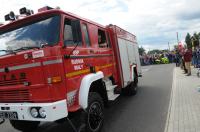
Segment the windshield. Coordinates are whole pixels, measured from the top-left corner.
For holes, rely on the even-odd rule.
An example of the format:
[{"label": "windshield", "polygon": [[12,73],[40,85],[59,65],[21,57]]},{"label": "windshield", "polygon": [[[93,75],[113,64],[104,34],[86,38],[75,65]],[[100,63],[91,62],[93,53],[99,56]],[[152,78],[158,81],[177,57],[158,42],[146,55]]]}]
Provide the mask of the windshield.
[{"label": "windshield", "polygon": [[19,28],[13,30],[2,34],[0,34],[0,55],[2,55],[6,54],[6,49],[7,51],[16,50],[25,47],[41,47],[41,45],[49,45],[51,46],[56,44],[59,40],[60,21],[60,16],[55,16],[48,18],[35,22]]}]

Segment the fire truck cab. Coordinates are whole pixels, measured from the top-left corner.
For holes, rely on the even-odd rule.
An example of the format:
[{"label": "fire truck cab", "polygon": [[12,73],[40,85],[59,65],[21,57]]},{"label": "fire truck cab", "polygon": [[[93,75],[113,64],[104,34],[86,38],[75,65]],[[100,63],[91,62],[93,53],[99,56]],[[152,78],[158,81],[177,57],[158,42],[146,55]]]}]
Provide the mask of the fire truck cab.
[{"label": "fire truck cab", "polygon": [[114,100],[122,93],[129,95],[135,95],[137,91],[138,76],[141,76],[141,68],[139,59],[138,46],[136,36],[115,25],[104,26],[73,14],[59,9],[53,9],[48,7],[40,8],[38,13],[34,14],[32,11],[25,8],[20,9],[21,16],[13,15],[13,12],[5,16],[5,19],[11,21],[10,23],[0,26],[0,118],[9,119],[13,127],[22,131],[27,131],[35,129],[41,121],[57,121],[67,117],[71,114],[78,111],[84,112],[85,129],[90,132],[96,132],[100,131],[103,121],[104,116],[103,111],[108,102]]}]

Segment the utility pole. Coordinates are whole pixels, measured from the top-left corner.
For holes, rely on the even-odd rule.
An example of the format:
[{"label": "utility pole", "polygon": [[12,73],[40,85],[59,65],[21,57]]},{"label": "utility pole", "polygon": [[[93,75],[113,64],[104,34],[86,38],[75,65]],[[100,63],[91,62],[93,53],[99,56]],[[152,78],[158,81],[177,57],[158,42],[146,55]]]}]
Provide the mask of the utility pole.
[{"label": "utility pole", "polygon": [[177,31],[177,44],[179,44],[179,35]]},{"label": "utility pole", "polygon": [[170,45],[168,41],[168,46],[170,52]]}]

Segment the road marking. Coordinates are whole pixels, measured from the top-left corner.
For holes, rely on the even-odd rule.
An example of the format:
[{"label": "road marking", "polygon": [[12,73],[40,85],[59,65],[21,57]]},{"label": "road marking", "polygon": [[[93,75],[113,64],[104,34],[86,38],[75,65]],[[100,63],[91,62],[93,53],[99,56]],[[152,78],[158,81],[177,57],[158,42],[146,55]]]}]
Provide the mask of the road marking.
[{"label": "road marking", "polygon": [[174,96],[174,91],[176,88],[176,70],[174,67],[173,72],[173,79],[172,77],[173,81],[172,79],[172,85],[170,99],[168,110],[167,119],[166,120],[164,132],[168,132],[169,122],[171,111],[172,106],[172,102],[174,97],[173,94]]}]

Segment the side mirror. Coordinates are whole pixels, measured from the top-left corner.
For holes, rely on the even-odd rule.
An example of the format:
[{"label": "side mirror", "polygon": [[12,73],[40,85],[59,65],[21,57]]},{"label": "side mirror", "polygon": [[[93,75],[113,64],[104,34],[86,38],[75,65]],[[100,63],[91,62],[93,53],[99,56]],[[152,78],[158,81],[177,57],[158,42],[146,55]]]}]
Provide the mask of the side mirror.
[{"label": "side mirror", "polygon": [[75,43],[81,43],[82,41],[81,27],[80,21],[78,20],[72,20],[71,23],[72,29],[73,39]]}]

